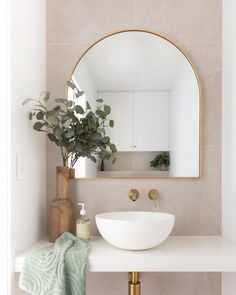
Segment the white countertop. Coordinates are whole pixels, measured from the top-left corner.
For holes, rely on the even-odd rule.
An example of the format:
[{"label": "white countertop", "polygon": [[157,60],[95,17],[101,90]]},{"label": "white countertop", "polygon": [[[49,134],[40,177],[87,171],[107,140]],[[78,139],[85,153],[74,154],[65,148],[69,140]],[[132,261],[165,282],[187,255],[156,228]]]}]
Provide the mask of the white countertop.
[{"label": "white countertop", "polygon": [[[155,248],[141,251],[131,251],[118,249],[105,242],[102,238],[98,237],[91,240],[91,248],[88,260],[87,270],[91,272],[127,272],[131,271],[148,272],[236,272],[236,243],[219,236],[171,236],[162,244]],[[34,250],[41,248],[50,244],[46,239],[40,241],[18,254],[15,258],[15,271],[19,273],[22,269],[23,262],[26,255]]]}]

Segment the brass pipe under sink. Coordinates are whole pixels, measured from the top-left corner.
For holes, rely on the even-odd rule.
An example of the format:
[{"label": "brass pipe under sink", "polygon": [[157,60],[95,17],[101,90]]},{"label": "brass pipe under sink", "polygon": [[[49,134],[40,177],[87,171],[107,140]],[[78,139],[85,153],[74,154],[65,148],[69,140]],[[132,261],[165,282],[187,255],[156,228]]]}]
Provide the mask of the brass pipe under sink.
[{"label": "brass pipe under sink", "polygon": [[128,295],[140,295],[141,284],[139,280],[139,273],[137,272],[129,272],[128,276],[129,280],[128,287]]}]

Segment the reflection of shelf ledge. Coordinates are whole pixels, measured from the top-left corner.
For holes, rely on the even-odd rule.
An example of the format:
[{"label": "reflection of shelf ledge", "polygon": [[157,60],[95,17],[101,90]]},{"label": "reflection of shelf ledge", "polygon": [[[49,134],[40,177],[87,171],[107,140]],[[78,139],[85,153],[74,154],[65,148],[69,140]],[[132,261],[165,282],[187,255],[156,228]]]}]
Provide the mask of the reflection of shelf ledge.
[{"label": "reflection of shelf ledge", "polygon": [[164,177],[169,176],[169,171],[99,171],[97,176],[100,177]]}]

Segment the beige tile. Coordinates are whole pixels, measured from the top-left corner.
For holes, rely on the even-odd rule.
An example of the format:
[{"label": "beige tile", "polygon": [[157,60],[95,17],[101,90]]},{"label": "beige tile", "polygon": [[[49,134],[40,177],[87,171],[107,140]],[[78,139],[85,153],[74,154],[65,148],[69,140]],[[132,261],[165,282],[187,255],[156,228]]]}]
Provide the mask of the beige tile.
[{"label": "beige tile", "polygon": [[[91,230],[92,235],[98,235],[97,229],[95,223],[95,215],[99,213],[113,211],[117,211],[134,210],[134,203],[128,199],[128,192],[133,186],[133,180],[123,180],[117,179],[111,180],[109,179],[105,180],[101,180],[76,180],[71,182],[70,189],[70,194],[75,204],[78,202],[86,202],[87,212],[91,220],[92,225]],[[77,216],[79,213],[78,208],[77,210]]]},{"label": "beige tile", "polygon": [[149,0],[145,1],[139,0],[135,0],[135,8],[134,12],[135,20],[134,24],[138,28],[143,28],[157,32],[158,32],[178,42],[207,43],[221,43],[221,0],[212,0],[208,1],[202,0],[198,1],[192,0],[178,0],[174,1],[170,0]]},{"label": "beige tile", "polygon": [[203,110],[202,115],[202,144],[205,145],[220,145],[221,143],[221,110],[222,112],[221,106],[221,102],[220,95],[214,95],[211,97],[203,97],[202,110]]},{"label": "beige tile", "polygon": [[86,295],[95,295],[93,294],[100,295],[115,295],[128,294],[127,279],[127,274],[125,273],[88,273],[87,277],[86,290]]},{"label": "beige tile", "polygon": [[[98,234],[94,219],[95,214],[100,212],[120,210],[144,210],[170,212],[176,215],[176,223],[172,234],[179,235],[206,235],[220,234],[221,206],[221,99],[221,1],[217,0],[174,0],[123,0],[119,1],[111,0],[47,0],[47,88],[53,92],[53,96],[65,96],[65,84],[74,65],[83,51],[91,44],[101,37],[113,31],[135,27],[159,32],[179,44],[188,55],[198,71],[202,86],[203,94],[203,126],[202,159],[202,178],[193,180],[189,179],[178,179],[108,180],[77,180],[70,183],[70,193],[75,203],[79,200],[87,203],[88,213],[92,220],[92,234]],[[181,294],[186,295],[221,295],[221,275],[208,273],[183,273],[179,274],[169,273],[142,273],[142,294],[157,295]],[[87,294],[110,294],[115,295],[127,293],[127,274],[107,274],[89,273],[87,280]],[[60,156],[57,150],[52,144],[47,143],[47,184],[48,206],[55,195],[55,166],[60,164]],[[155,187],[160,193],[160,199],[157,209],[147,197],[148,190]],[[136,203],[131,202],[127,196],[129,189],[135,187],[140,191],[140,197]]]},{"label": "beige tile", "polygon": [[[82,201],[87,204],[88,212],[92,219],[92,233],[97,234],[94,217],[97,213],[109,211],[132,210],[142,210],[168,212],[176,215],[176,221],[173,232],[174,235],[213,235],[220,234],[220,214],[221,210],[220,203],[220,183],[221,179],[220,170],[220,147],[211,145],[203,148],[203,177],[199,179],[150,179],[122,180],[118,179],[96,180],[75,180],[71,185],[71,195],[74,199],[74,202]],[[155,188],[160,192],[160,199],[156,208],[154,203],[147,197],[149,190]],[[140,198],[134,203],[128,199],[128,190],[135,187],[140,193]]]},{"label": "beige tile", "polygon": [[98,39],[112,32],[124,29],[131,28],[133,23],[133,0],[121,0],[117,1],[105,0],[72,0],[68,1],[62,0],[47,0],[47,42],[59,42],[82,43],[86,44],[95,42]]},{"label": "beige tile", "polygon": [[155,295],[188,295],[192,294],[197,295],[221,295],[221,274],[213,273],[141,273],[142,287],[142,294]]},{"label": "beige tile", "polygon": [[47,89],[51,91],[53,96],[58,97],[62,96],[64,97],[67,95],[66,90],[67,89],[66,85],[66,81],[70,79],[72,72],[80,57],[83,53],[88,47],[88,45],[84,44],[83,45],[79,44],[75,44],[47,43],[47,73],[46,71],[47,78]]},{"label": "beige tile", "polygon": [[[221,295],[221,273],[140,273],[141,285],[141,293],[149,295],[193,295]],[[89,273],[87,276],[87,283],[86,294],[91,295],[95,293],[98,295],[105,295],[110,294],[114,295],[127,294],[127,290],[128,282],[126,273]]]},{"label": "beige tile", "polygon": [[178,43],[178,44],[181,48],[188,56],[196,69],[200,79],[200,82],[204,85],[205,78],[209,77],[216,74],[220,72],[222,67],[222,63],[221,59],[222,55],[222,49],[221,44],[212,44],[198,43],[194,43],[180,42],[182,43]]}]

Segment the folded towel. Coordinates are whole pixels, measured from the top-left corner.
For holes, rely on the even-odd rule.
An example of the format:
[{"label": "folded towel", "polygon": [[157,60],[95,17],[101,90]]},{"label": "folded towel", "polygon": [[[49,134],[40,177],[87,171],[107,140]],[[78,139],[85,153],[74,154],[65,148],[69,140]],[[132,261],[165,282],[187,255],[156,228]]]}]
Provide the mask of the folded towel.
[{"label": "folded towel", "polygon": [[35,251],[28,255],[25,259],[22,272],[21,272],[19,284],[20,288],[34,295],[85,295],[86,264],[89,248],[89,243],[82,239],[75,237],[71,233],[65,232],[56,240],[55,244],[49,246]]}]

